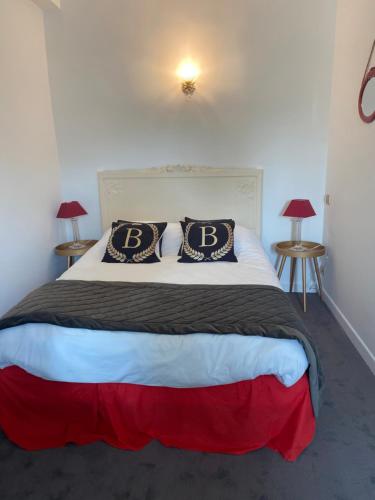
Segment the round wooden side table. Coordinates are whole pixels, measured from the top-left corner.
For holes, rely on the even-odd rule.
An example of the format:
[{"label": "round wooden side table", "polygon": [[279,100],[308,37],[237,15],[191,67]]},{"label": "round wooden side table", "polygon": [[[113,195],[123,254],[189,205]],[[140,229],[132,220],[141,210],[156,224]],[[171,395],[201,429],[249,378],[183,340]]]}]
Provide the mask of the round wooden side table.
[{"label": "round wooden side table", "polygon": [[71,248],[71,245],[75,242],[67,242],[59,245],[55,247],[55,253],[60,256],[64,256],[68,258],[68,269],[72,266],[74,262],[74,257],[84,255],[93,245],[97,243],[98,240],[78,240],[83,246],[80,248]]},{"label": "round wooden side table", "polygon": [[292,292],[293,290],[295,271],[297,259],[300,258],[302,262],[303,299],[303,309],[306,313],[306,259],[312,259],[318,283],[320,298],[322,295],[322,290],[321,279],[318,261],[318,258],[324,255],[326,251],[325,247],[318,243],[306,241],[301,242],[302,249],[298,248],[295,241],[283,241],[285,242],[280,242],[275,245],[275,249],[278,255],[282,256],[278,272],[278,278],[281,278],[287,257],[291,257],[290,270],[290,287],[289,291]]}]

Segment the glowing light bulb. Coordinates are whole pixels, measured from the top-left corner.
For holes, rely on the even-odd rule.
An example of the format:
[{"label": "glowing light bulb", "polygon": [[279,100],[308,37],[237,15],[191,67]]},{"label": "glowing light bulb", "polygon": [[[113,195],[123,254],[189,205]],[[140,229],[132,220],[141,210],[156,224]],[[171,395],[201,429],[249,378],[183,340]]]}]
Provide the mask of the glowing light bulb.
[{"label": "glowing light bulb", "polygon": [[189,59],[182,61],[178,68],[177,69],[177,75],[184,81],[194,81],[198,77],[200,72],[198,67]]}]

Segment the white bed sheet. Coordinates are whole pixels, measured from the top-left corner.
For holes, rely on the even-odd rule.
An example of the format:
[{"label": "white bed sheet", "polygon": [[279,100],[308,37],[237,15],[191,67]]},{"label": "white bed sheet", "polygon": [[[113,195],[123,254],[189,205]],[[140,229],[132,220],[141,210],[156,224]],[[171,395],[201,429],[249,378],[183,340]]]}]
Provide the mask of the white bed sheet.
[{"label": "white bed sheet", "polygon": [[241,227],[234,229],[235,240],[239,239],[241,244],[235,242],[235,249],[238,263],[223,262],[197,263],[178,263],[178,255],[163,257],[160,263],[148,264],[116,264],[100,262],[104,254],[109,234],[108,230],[98,243],[91,248],[78,262],[62,275],[60,279],[145,282],[153,282],[185,284],[262,284],[280,287],[280,283],[273,267],[265,253],[261,244],[254,232]]},{"label": "white bed sheet", "polygon": [[[275,375],[287,388],[297,382],[306,370],[308,363],[302,346],[295,340],[248,337],[232,334],[222,336],[204,333],[181,336],[174,336],[136,332],[116,332],[66,328],[44,324],[28,324],[0,331],[0,368],[16,364],[34,375],[47,379],[71,382],[123,382],[157,386],[180,387],[194,387],[220,385],[255,378],[261,375]],[[244,244],[237,248],[238,263],[215,263],[181,264],[177,262],[178,256],[163,257],[160,263],[131,265],[102,263],[101,259],[104,254],[108,233],[59,279],[178,283],[176,284],[262,284],[280,287],[276,274],[259,241],[252,232],[247,231]]]}]

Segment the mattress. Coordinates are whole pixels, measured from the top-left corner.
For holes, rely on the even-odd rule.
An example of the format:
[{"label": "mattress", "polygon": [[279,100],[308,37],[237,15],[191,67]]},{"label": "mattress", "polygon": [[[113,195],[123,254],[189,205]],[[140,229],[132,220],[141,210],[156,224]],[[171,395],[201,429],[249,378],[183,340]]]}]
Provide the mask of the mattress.
[{"label": "mattress", "polygon": [[[254,379],[262,375],[275,375],[287,388],[296,383],[306,371],[308,364],[304,350],[297,340],[277,339],[258,337],[244,337],[233,334],[222,336],[202,332],[194,335],[174,336],[136,332],[87,331],[82,329],[68,328],[45,324],[28,324],[1,331],[0,336],[0,368],[16,365],[36,376],[55,381],[96,383],[119,382],[168,387],[207,387]],[[178,256],[168,255],[162,258],[160,263],[132,265],[101,263],[108,237],[108,233],[59,279],[172,283],[181,284],[256,284],[280,287],[276,274],[259,241],[253,233],[248,230],[246,243],[237,254],[238,264],[222,262],[216,263],[182,264],[177,262]]]}]

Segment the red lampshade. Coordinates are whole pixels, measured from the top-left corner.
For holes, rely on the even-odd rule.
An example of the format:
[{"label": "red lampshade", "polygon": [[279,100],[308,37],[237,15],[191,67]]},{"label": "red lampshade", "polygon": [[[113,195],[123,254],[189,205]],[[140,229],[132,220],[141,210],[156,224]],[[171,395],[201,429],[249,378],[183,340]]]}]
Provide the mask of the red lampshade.
[{"label": "red lampshade", "polygon": [[298,218],[305,218],[317,215],[316,214],[309,200],[305,199],[292,199],[284,211],[282,215],[287,217]]},{"label": "red lampshade", "polygon": [[87,214],[86,210],[82,207],[78,201],[72,201],[70,202],[63,202],[60,206],[60,207],[56,216],[58,218],[72,218],[80,216],[85,215]]}]

